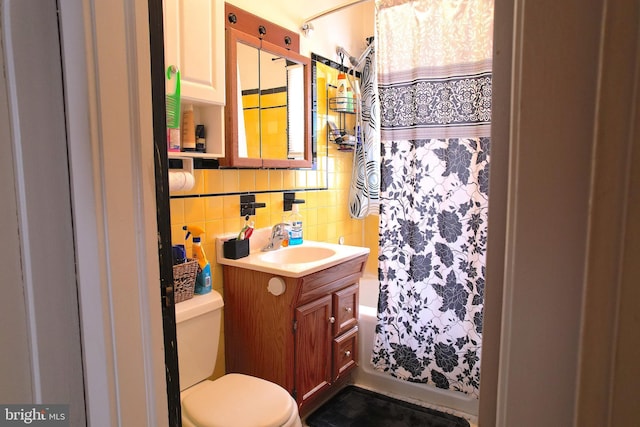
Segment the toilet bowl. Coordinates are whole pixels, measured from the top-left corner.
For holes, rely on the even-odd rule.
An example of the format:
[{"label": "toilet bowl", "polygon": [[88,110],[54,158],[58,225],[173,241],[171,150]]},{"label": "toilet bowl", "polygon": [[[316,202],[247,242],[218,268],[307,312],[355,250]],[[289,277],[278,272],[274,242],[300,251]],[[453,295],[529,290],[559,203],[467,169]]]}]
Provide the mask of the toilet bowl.
[{"label": "toilet bowl", "polygon": [[181,393],[182,423],[184,427],[302,427],[296,402],[284,388],[274,383],[252,376],[234,373],[227,374],[213,381],[208,379],[214,369],[220,332],[222,299],[219,293],[213,291],[205,295],[196,295],[192,299],[176,304],[176,326]]},{"label": "toilet bowl", "polygon": [[183,427],[202,427],[207,426],[228,427],[301,427],[296,403],[286,390],[276,384],[251,376],[240,374],[228,374],[214,381],[205,380],[181,393]]}]

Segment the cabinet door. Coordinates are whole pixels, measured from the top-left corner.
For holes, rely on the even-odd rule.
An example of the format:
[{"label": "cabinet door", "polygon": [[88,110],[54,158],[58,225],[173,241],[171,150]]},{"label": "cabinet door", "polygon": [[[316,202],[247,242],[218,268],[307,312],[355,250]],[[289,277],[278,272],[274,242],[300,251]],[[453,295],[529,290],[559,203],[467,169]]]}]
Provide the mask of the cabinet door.
[{"label": "cabinet door", "polygon": [[225,87],[224,72],[225,68],[224,17],[224,2],[220,0],[164,0],[164,20],[165,64],[178,66],[181,74],[181,97],[184,102],[191,102],[224,105],[225,101]]},{"label": "cabinet door", "polygon": [[332,323],[336,320],[331,317],[332,296],[328,295],[297,308],[295,316],[297,323],[296,332],[295,379],[298,404],[303,404],[315,394],[328,388],[331,383],[331,368],[332,360],[331,356],[332,330]]},{"label": "cabinet door", "polygon": [[333,335],[335,337],[347,331],[357,325],[358,313],[358,294],[359,286],[357,283],[333,294],[333,311],[336,321],[333,327],[334,328]]},{"label": "cabinet door", "polygon": [[358,348],[358,329],[357,326],[351,330],[341,335],[333,341],[333,367],[333,379],[334,381],[342,377],[357,366]]}]

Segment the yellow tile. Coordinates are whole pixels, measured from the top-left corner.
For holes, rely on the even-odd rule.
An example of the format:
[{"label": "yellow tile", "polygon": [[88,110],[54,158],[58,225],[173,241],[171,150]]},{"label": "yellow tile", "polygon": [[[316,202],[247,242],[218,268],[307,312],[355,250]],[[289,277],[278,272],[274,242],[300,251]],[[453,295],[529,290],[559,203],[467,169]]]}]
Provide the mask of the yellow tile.
[{"label": "yellow tile", "polygon": [[269,214],[273,217],[273,215],[277,215],[281,216],[284,212],[283,197],[283,192],[275,192],[273,193],[269,193],[269,200],[267,203],[270,210]]},{"label": "yellow tile", "polygon": [[223,204],[223,197],[204,197],[205,203],[205,217],[207,221],[217,220],[223,218],[224,211]]},{"label": "yellow tile", "polygon": [[269,212],[259,213],[255,216],[254,215],[253,219],[255,222],[255,228],[258,229],[262,228],[271,227],[274,223],[272,220],[270,210]]},{"label": "yellow tile", "polygon": [[332,217],[331,213],[331,209],[327,207],[319,207],[317,210],[317,224],[320,226],[324,224],[328,224],[331,222],[330,219]]},{"label": "yellow tile", "polygon": [[182,225],[184,222],[184,199],[170,199],[170,209],[171,225]]},{"label": "yellow tile", "polygon": [[315,209],[317,206],[317,191],[308,191],[304,193],[305,204],[304,205],[306,209]]},{"label": "yellow tile", "polygon": [[291,170],[286,170],[281,172],[283,172],[283,174],[282,189],[287,190],[295,189],[296,187],[296,177],[295,175],[297,171]]},{"label": "yellow tile", "polygon": [[271,200],[271,193],[256,194],[256,203],[263,203],[267,206],[263,208],[257,208],[255,212],[256,212],[254,216],[250,217],[250,220],[256,221],[256,218],[267,218],[270,216],[270,212],[274,209]]},{"label": "yellow tile", "polygon": [[213,170],[207,170],[205,174],[205,194],[220,194],[224,192],[223,171],[218,169]]},{"label": "yellow tile", "polygon": [[317,235],[316,240],[319,241],[323,242],[327,242],[327,227],[319,225],[317,228]]},{"label": "yellow tile", "polygon": [[304,221],[310,226],[317,226],[318,222],[318,210],[315,208],[311,209],[308,209],[303,212],[304,217]]},{"label": "yellow tile", "polygon": [[304,233],[304,239],[309,240],[318,241],[318,226],[309,225]]},{"label": "yellow tile", "polygon": [[223,219],[217,219],[215,220],[210,220],[205,222],[205,228],[207,235],[208,239],[210,239],[210,244],[214,244],[216,237],[223,234]]},{"label": "yellow tile", "polygon": [[229,233],[234,234],[238,234],[241,230],[244,224],[244,219],[239,217],[237,218],[225,218],[223,221],[223,233],[225,234]]},{"label": "yellow tile", "polygon": [[337,179],[336,177],[337,173],[335,172],[331,172],[331,171],[327,173],[327,186],[329,190],[335,189],[337,186]]},{"label": "yellow tile", "polygon": [[238,170],[234,169],[231,169],[222,171],[223,183],[224,192],[230,193],[231,192],[239,192],[239,177]]},{"label": "yellow tile", "polygon": [[212,282],[212,288],[219,292],[223,289],[223,272],[222,265],[220,265],[215,262],[216,257],[214,253],[213,260],[211,262]]},{"label": "yellow tile", "polygon": [[283,171],[279,170],[269,170],[269,189],[273,191],[282,190],[283,188]]},{"label": "yellow tile", "polygon": [[329,193],[326,189],[317,193],[317,207],[324,207],[328,206],[329,197]]},{"label": "yellow tile", "polygon": [[267,170],[256,170],[255,173],[255,187],[256,191],[265,191],[269,190],[269,171]]},{"label": "yellow tile", "polygon": [[302,189],[307,187],[307,171],[303,170],[296,170],[295,173],[295,186],[292,188],[297,188]]},{"label": "yellow tile", "polygon": [[334,172],[335,170],[335,156],[333,156],[329,155],[329,156],[326,160],[326,166],[325,171],[330,172]]},{"label": "yellow tile", "polygon": [[195,197],[193,198],[184,198],[184,222],[187,224],[191,224],[199,222],[204,222],[205,218],[204,198]]},{"label": "yellow tile", "polygon": [[306,188],[317,188],[318,186],[318,172],[316,171],[306,171],[307,173],[307,179]]},{"label": "yellow tile", "polygon": [[185,245],[184,235],[185,237],[186,232],[182,230],[182,225],[175,224],[177,225],[171,225],[171,239],[172,245],[181,244]]},{"label": "yellow tile", "polygon": [[242,169],[244,170],[239,170],[239,191],[251,192],[255,191],[256,187],[256,176],[254,170],[246,170]]},{"label": "yellow tile", "polygon": [[222,200],[223,202],[223,219],[234,218],[240,218],[240,195],[232,195],[230,196],[223,196]]}]

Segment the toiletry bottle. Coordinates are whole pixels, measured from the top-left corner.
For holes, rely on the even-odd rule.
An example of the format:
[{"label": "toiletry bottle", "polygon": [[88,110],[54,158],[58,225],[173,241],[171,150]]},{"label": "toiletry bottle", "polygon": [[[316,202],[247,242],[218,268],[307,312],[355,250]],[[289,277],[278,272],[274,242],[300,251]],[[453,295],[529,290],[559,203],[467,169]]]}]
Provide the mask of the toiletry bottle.
[{"label": "toiletry bottle", "polygon": [[181,264],[186,262],[186,254],[184,245],[180,244],[176,245],[172,245],[172,255],[173,265],[176,265]]},{"label": "toiletry bottle", "polygon": [[192,253],[193,258],[197,259],[199,266],[194,293],[197,294],[205,294],[210,292],[212,288],[212,281],[210,265],[207,259],[204,251],[201,245],[201,235],[205,232],[201,228],[194,226],[183,226],[183,229],[188,231],[185,239],[188,239],[189,235],[192,235],[193,244]]},{"label": "toiletry bottle", "polygon": [[302,215],[299,213],[297,204],[292,204],[292,211],[289,217],[290,230],[289,233],[289,245],[298,245],[303,243],[303,230]]},{"label": "toiletry bottle", "polygon": [[337,86],[336,93],[336,111],[346,111],[347,107],[347,90],[348,84],[345,73],[339,73],[338,76]]},{"label": "toiletry bottle", "polygon": [[354,112],[354,102],[353,93],[351,89],[351,87],[347,87],[346,95],[347,99],[347,103],[346,110],[348,112]]},{"label": "toiletry bottle", "polygon": [[198,152],[202,152],[202,153],[206,152],[206,148],[205,129],[204,125],[200,124],[199,124],[197,125],[196,126],[196,151]]},{"label": "toiletry bottle", "polygon": [[182,136],[182,151],[196,151],[196,140],[195,127],[193,113],[193,106],[189,103],[185,108],[183,115]]}]

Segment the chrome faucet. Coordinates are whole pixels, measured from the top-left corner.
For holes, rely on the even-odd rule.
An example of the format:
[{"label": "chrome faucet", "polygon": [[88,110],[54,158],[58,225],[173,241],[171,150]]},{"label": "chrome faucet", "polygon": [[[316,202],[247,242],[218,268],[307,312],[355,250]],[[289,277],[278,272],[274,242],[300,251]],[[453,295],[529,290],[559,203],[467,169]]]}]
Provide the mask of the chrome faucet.
[{"label": "chrome faucet", "polygon": [[280,248],[283,241],[288,240],[289,239],[287,228],[288,224],[284,223],[279,223],[273,226],[271,235],[269,241],[266,246],[262,248],[262,251],[270,251],[275,250]]}]

